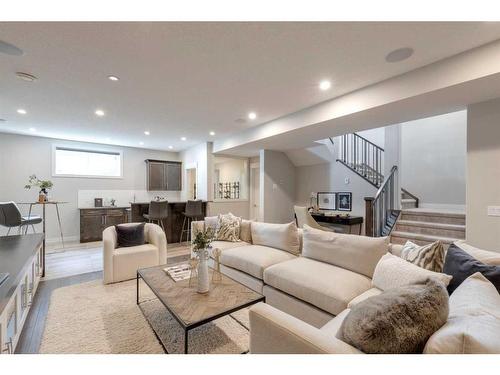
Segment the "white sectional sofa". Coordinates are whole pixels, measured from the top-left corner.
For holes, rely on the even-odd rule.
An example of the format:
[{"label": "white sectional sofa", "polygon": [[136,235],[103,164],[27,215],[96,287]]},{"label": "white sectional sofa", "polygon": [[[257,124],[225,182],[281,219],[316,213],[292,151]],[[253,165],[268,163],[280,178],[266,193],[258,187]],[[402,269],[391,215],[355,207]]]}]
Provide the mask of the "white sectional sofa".
[{"label": "white sectional sofa", "polygon": [[[303,240],[303,231],[292,224],[285,230],[283,225],[256,223],[243,220],[240,242],[213,241],[212,246],[221,249],[221,271],[227,275],[265,296],[267,301],[256,305],[250,309],[250,352],[255,353],[361,353],[358,349],[336,338],[336,334],[344,319],[355,304],[383,292],[374,284],[374,271],[381,258],[390,257],[399,259],[402,245],[391,245],[386,238],[372,238],[331,233],[327,246],[321,237],[328,233],[305,227],[307,240]],[[462,243],[464,250],[483,262],[498,265],[500,254],[479,250]],[[216,224],[216,218],[206,218],[205,221],[192,222],[192,230],[196,231]],[[389,275],[384,271],[379,271],[378,279],[383,278],[384,283],[391,283],[391,277],[406,278],[403,266],[399,275]],[[489,342],[485,351],[500,352],[499,340],[486,338]],[[500,315],[495,321],[496,326],[489,328],[500,332]],[[454,352],[454,349],[440,349],[436,351],[429,348],[428,352]],[[453,331],[455,327],[447,329]]]}]

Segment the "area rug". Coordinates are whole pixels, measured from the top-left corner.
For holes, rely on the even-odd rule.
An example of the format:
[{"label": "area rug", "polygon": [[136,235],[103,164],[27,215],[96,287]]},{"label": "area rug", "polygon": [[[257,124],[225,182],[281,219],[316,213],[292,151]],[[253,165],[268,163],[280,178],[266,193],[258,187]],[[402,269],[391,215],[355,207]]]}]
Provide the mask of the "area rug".
[{"label": "area rug", "polygon": [[[64,287],[55,290],[52,294],[39,353],[54,354],[62,353],[83,354],[152,354],[165,353],[164,346],[167,352],[172,354],[184,352],[184,332],[177,322],[157,299],[145,284],[141,285],[141,308],[136,305],[136,280],[103,286],[101,279],[96,281]],[[189,331],[189,353],[204,354],[231,354],[247,352],[249,347],[248,320],[248,308]],[[155,328],[158,338],[154,333],[151,326]]]}]

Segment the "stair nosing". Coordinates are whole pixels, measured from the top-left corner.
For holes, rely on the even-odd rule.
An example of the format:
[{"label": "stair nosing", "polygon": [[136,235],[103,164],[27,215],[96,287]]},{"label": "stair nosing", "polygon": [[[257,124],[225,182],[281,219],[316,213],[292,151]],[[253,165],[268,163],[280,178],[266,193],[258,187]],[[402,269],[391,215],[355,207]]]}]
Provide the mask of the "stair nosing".
[{"label": "stair nosing", "polygon": [[409,232],[393,231],[390,236],[412,239],[427,241],[434,242],[438,240],[440,240],[443,242],[448,243],[452,243],[456,241],[463,240],[463,239],[452,237],[438,236],[422,234]]},{"label": "stair nosing", "polygon": [[464,218],[465,220],[466,215],[461,213],[443,212],[421,211],[412,211],[412,209],[403,209],[401,213],[403,215],[408,214],[406,215],[427,216],[449,217],[452,218]]},{"label": "stair nosing", "polygon": [[466,228],[466,226],[462,224],[437,223],[431,222],[422,221],[408,220],[401,219],[397,221],[396,225],[403,225],[419,227],[430,228],[450,230],[463,231],[465,232]]}]

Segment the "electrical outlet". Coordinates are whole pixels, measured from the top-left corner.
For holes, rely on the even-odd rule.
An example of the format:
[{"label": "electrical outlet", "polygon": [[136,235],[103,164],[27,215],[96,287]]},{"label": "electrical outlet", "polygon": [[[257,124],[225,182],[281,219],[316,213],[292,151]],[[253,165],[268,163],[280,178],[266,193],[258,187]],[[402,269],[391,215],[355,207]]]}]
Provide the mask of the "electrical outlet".
[{"label": "electrical outlet", "polygon": [[490,216],[500,216],[500,206],[488,206],[487,211],[487,215]]}]

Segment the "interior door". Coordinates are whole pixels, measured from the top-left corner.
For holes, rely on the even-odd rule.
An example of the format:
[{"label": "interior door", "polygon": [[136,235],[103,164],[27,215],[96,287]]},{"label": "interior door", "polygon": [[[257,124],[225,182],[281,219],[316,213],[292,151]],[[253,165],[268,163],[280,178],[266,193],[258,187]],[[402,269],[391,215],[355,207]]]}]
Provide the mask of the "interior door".
[{"label": "interior door", "polygon": [[251,205],[250,209],[251,219],[255,221],[259,221],[260,199],[260,167],[251,167],[251,199],[250,201]]}]

